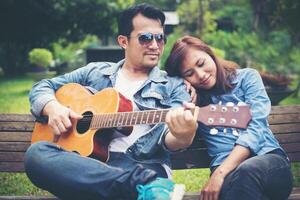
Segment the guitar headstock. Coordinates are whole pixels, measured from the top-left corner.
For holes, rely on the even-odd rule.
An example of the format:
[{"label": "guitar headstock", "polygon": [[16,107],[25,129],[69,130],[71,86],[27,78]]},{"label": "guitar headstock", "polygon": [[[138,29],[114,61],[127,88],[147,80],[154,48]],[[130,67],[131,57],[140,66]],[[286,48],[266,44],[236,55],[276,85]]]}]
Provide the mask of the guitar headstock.
[{"label": "guitar headstock", "polygon": [[209,105],[204,107],[200,107],[199,112],[198,120],[208,126],[219,126],[236,128],[240,128],[245,129],[248,125],[251,119],[251,115],[249,106],[245,104],[239,105],[225,105],[211,104]]}]

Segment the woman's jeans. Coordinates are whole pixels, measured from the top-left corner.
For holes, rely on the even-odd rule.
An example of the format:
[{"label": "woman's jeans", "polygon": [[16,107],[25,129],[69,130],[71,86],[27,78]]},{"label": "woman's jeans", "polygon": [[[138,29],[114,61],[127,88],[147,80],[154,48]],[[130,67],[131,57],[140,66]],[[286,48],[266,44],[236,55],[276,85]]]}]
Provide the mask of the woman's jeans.
[{"label": "woman's jeans", "polygon": [[292,175],[289,162],[287,158],[282,151],[278,153],[278,149],[274,152],[263,155],[251,157],[243,162],[233,171],[225,178],[222,189],[220,195],[220,200],[283,200],[287,199],[292,189]]},{"label": "woman's jeans", "polygon": [[29,178],[35,185],[52,193],[62,199],[80,199],[84,200],[97,199],[136,199],[137,195],[136,188],[136,184],[145,184],[153,180],[157,177],[167,177],[165,170],[160,164],[148,164],[138,163],[129,158],[123,153],[110,153],[110,157],[106,164],[95,159],[80,156],[77,153],[65,151],[54,144],[46,142],[39,142],[30,146],[25,155],[25,170]]}]

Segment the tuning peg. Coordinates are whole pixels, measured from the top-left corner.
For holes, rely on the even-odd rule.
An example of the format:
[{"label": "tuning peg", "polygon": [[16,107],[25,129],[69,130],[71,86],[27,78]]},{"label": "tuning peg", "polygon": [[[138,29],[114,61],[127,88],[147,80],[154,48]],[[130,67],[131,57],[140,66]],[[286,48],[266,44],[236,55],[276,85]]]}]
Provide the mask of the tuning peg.
[{"label": "tuning peg", "polygon": [[235,119],[231,119],[230,122],[232,125],[236,125],[237,124],[237,120]]},{"label": "tuning peg", "polygon": [[232,102],[228,102],[227,101],[226,106],[231,107],[229,106],[234,106],[234,103]]},{"label": "tuning peg", "polygon": [[226,108],[228,107],[222,106],[221,111],[222,112],[227,112],[228,109]]},{"label": "tuning peg", "polygon": [[215,128],[211,128],[213,129],[210,129],[210,134],[212,135],[216,135],[218,132],[219,131]]},{"label": "tuning peg", "polygon": [[232,130],[232,134],[235,136],[239,136],[239,132],[237,130],[233,128]]},{"label": "tuning peg", "polygon": [[212,111],[216,111],[217,109],[218,108],[214,105],[210,105],[210,110]]},{"label": "tuning peg", "polygon": [[238,106],[234,106],[232,110],[234,112],[238,112],[239,111],[239,107]]}]

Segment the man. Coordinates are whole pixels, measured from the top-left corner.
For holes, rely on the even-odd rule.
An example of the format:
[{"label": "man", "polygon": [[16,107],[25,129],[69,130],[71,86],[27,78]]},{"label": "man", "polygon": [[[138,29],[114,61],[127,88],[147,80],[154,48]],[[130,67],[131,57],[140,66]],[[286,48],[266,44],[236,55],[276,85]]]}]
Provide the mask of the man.
[{"label": "man", "polygon": [[[56,135],[63,134],[69,130],[74,120],[79,120],[82,116],[59,103],[54,96],[55,91],[66,83],[75,82],[87,87],[91,91],[99,91],[105,88],[112,87],[133,102],[134,110],[161,109],[179,107],[167,113],[166,120],[167,126],[163,124],[151,125],[136,125],[129,136],[116,138],[111,141],[109,146],[110,156],[106,163],[90,158],[81,156],[76,153],[66,151],[60,147],[48,142],[38,142],[32,145],[28,150],[25,157],[25,166],[26,172],[31,181],[39,187],[47,190],[62,199],[152,199],[170,199],[176,196],[176,187],[170,179],[170,163],[169,152],[187,147],[191,144],[197,128],[197,123],[195,118],[197,111],[193,115],[190,111],[181,107],[183,102],[191,100],[181,79],[169,78],[165,72],[159,70],[157,66],[165,44],[164,26],[165,16],[159,9],[146,4],[140,4],[123,11],[119,21],[119,31],[118,42],[125,52],[125,59],[117,63],[91,63],[70,73],[48,80],[44,80],[34,85],[30,94],[31,110],[38,120],[44,116],[48,116],[48,124]],[[113,129],[111,134],[116,135],[118,131]]]}]

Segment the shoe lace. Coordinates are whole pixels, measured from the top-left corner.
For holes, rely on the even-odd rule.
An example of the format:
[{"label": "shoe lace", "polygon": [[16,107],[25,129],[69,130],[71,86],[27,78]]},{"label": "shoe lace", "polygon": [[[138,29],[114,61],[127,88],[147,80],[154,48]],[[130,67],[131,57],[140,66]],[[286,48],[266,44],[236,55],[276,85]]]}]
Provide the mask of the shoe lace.
[{"label": "shoe lace", "polygon": [[140,185],[140,184],[136,186],[136,188],[138,192],[139,193],[138,198],[137,200],[145,200],[146,198],[147,190],[154,188],[159,188],[161,189],[160,192],[166,193],[168,196],[170,192],[166,189],[161,186],[161,185],[156,184],[144,185]]}]

